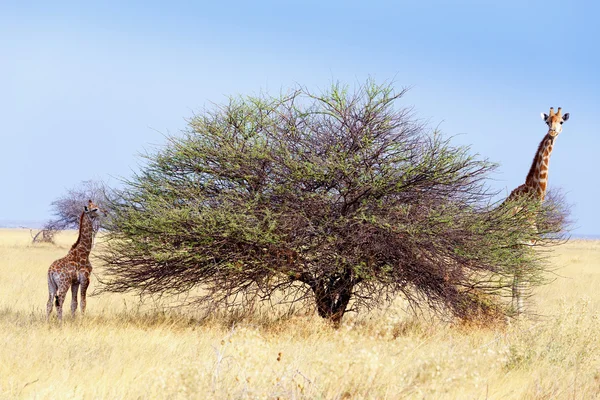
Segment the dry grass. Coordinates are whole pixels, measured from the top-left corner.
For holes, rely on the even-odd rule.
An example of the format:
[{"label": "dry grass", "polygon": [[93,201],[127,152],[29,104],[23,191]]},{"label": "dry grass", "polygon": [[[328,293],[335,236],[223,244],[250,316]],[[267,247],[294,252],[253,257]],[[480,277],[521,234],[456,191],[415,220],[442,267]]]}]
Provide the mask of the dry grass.
[{"label": "dry grass", "polygon": [[387,398],[500,399],[511,398],[542,399],[567,398],[584,399],[600,397],[600,292],[600,242],[574,241],[558,249],[553,261],[559,269],[556,281],[538,291],[535,301],[540,317],[527,319],[503,328],[478,329],[415,321],[401,312],[400,308],[358,317],[348,315],[339,330],[333,329],[314,316],[299,316],[277,319],[264,312],[232,324],[233,318],[217,317],[201,322],[191,313],[162,312],[138,306],[137,298],[120,295],[102,295],[88,298],[88,315],[72,319],[67,312],[63,327],[45,321],[45,306],[47,298],[46,271],[51,261],[64,255],[75,238],[74,232],[57,236],[57,245],[30,245],[29,231],[0,229],[0,398],[158,398],[162,399],[227,398]]}]

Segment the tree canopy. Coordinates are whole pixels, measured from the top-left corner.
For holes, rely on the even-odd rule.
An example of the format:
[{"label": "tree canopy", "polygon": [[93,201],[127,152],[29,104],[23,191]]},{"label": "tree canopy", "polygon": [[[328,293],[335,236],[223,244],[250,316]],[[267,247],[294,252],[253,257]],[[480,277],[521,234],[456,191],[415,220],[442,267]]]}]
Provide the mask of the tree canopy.
[{"label": "tree canopy", "polygon": [[[472,154],[468,147],[455,146],[438,131],[431,131],[415,118],[410,108],[398,106],[406,90],[397,91],[390,85],[368,81],[353,91],[340,83],[317,95],[301,87],[279,96],[237,97],[192,117],[186,131],[168,138],[167,146],[146,155],[142,171],[126,182],[111,204],[111,218],[107,228],[103,290],[116,292],[133,291],[143,294],[182,294],[199,287],[203,290],[196,300],[203,305],[242,305],[254,300],[278,299],[315,305],[319,315],[338,323],[346,311],[374,307],[402,295],[415,307],[426,305],[462,318],[510,312],[504,300],[517,270],[522,282],[540,283],[546,264],[542,255],[522,243],[551,244],[561,239],[565,210],[553,203],[541,206],[525,199],[519,204],[498,206],[485,181],[495,165]],[[539,219],[540,230],[532,229],[532,215]]]}]

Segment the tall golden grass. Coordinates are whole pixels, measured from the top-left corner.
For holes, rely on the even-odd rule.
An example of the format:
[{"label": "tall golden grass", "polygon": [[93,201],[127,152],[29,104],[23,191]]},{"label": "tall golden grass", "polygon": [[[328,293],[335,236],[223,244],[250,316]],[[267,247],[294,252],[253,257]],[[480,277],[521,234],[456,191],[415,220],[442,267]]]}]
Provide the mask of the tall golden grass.
[{"label": "tall golden grass", "polygon": [[600,241],[573,241],[556,249],[553,259],[557,274],[554,282],[537,290],[534,298],[536,317],[525,318],[509,325],[484,328],[445,324],[431,320],[416,320],[403,312],[401,304],[388,310],[358,316],[349,314],[337,331],[312,314],[278,318],[266,309],[242,320],[222,315],[200,321],[192,310],[174,311],[157,310],[154,305],[140,306],[137,298],[130,295],[103,295],[88,297],[88,314],[71,319],[69,314],[70,294],[65,305],[65,323],[60,327],[55,318],[48,324],[44,318],[47,296],[46,271],[52,261],[64,255],[76,237],[74,232],[59,234],[57,245],[31,245],[29,231],[0,229],[0,398],[153,399],[257,398],[358,399],[366,398],[489,399],[587,399],[600,397]]}]

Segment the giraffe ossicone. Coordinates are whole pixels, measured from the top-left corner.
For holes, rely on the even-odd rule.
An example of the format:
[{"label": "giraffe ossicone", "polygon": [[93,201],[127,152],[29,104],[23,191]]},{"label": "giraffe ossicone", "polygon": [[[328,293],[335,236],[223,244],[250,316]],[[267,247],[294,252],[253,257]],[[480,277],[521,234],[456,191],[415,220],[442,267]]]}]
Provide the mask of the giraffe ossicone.
[{"label": "giraffe ossicone", "polygon": [[67,293],[70,287],[72,292],[71,312],[73,316],[77,308],[78,289],[81,288],[81,312],[84,313],[86,306],[86,294],[90,281],[92,266],[89,260],[89,256],[92,247],[94,232],[93,222],[98,215],[99,209],[90,199],[84,207],[80,216],[79,233],[77,240],[73,245],[66,256],[53,262],[49,268],[48,273],[48,278],[49,298],[47,304],[47,319],[49,319],[54,303],[57,308],[58,319],[62,322],[62,309]]},{"label": "giraffe ossicone", "polygon": [[[545,198],[548,181],[549,162],[556,137],[562,132],[562,124],[569,119],[569,113],[563,114],[560,106],[555,113],[553,106],[548,113],[541,113],[542,118],[548,126],[548,131],[540,143],[527,176],[524,183],[513,190],[505,201],[512,201],[527,197],[533,198],[541,203]],[[518,277],[518,272],[514,278],[512,292],[513,306],[517,315],[523,312],[523,286]],[[534,220],[531,221],[533,226],[537,231],[537,227]]]}]

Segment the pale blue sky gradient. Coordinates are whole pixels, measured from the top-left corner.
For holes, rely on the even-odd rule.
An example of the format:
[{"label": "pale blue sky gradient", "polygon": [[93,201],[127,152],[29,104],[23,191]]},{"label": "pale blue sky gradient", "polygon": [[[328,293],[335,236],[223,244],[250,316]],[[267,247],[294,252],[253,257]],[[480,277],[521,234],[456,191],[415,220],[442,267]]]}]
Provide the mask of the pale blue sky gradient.
[{"label": "pale blue sky gradient", "polygon": [[185,120],[212,102],[221,103],[229,95],[279,91],[298,84],[317,90],[336,80],[353,84],[371,77],[378,81],[393,80],[398,87],[411,86],[404,103],[448,135],[457,135],[456,144],[471,144],[474,151],[501,164],[491,185],[506,192],[523,183],[537,146],[547,130],[539,114],[559,105],[572,114],[555,146],[550,166],[550,186],[563,188],[574,207],[575,234],[600,234],[600,219],[596,205],[600,190],[595,174],[599,141],[598,114],[600,103],[600,30],[598,22],[600,7],[597,2],[511,1],[493,2],[472,0],[403,2],[394,1],[212,2],[141,2],[135,5],[109,1],[102,4],[31,2],[0,2],[0,220],[43,220],[49,217],[49,203],[82,180],[127,177],[141,163],[136,154],[164,142],[164,133],[175,133],[185,127]]}]

